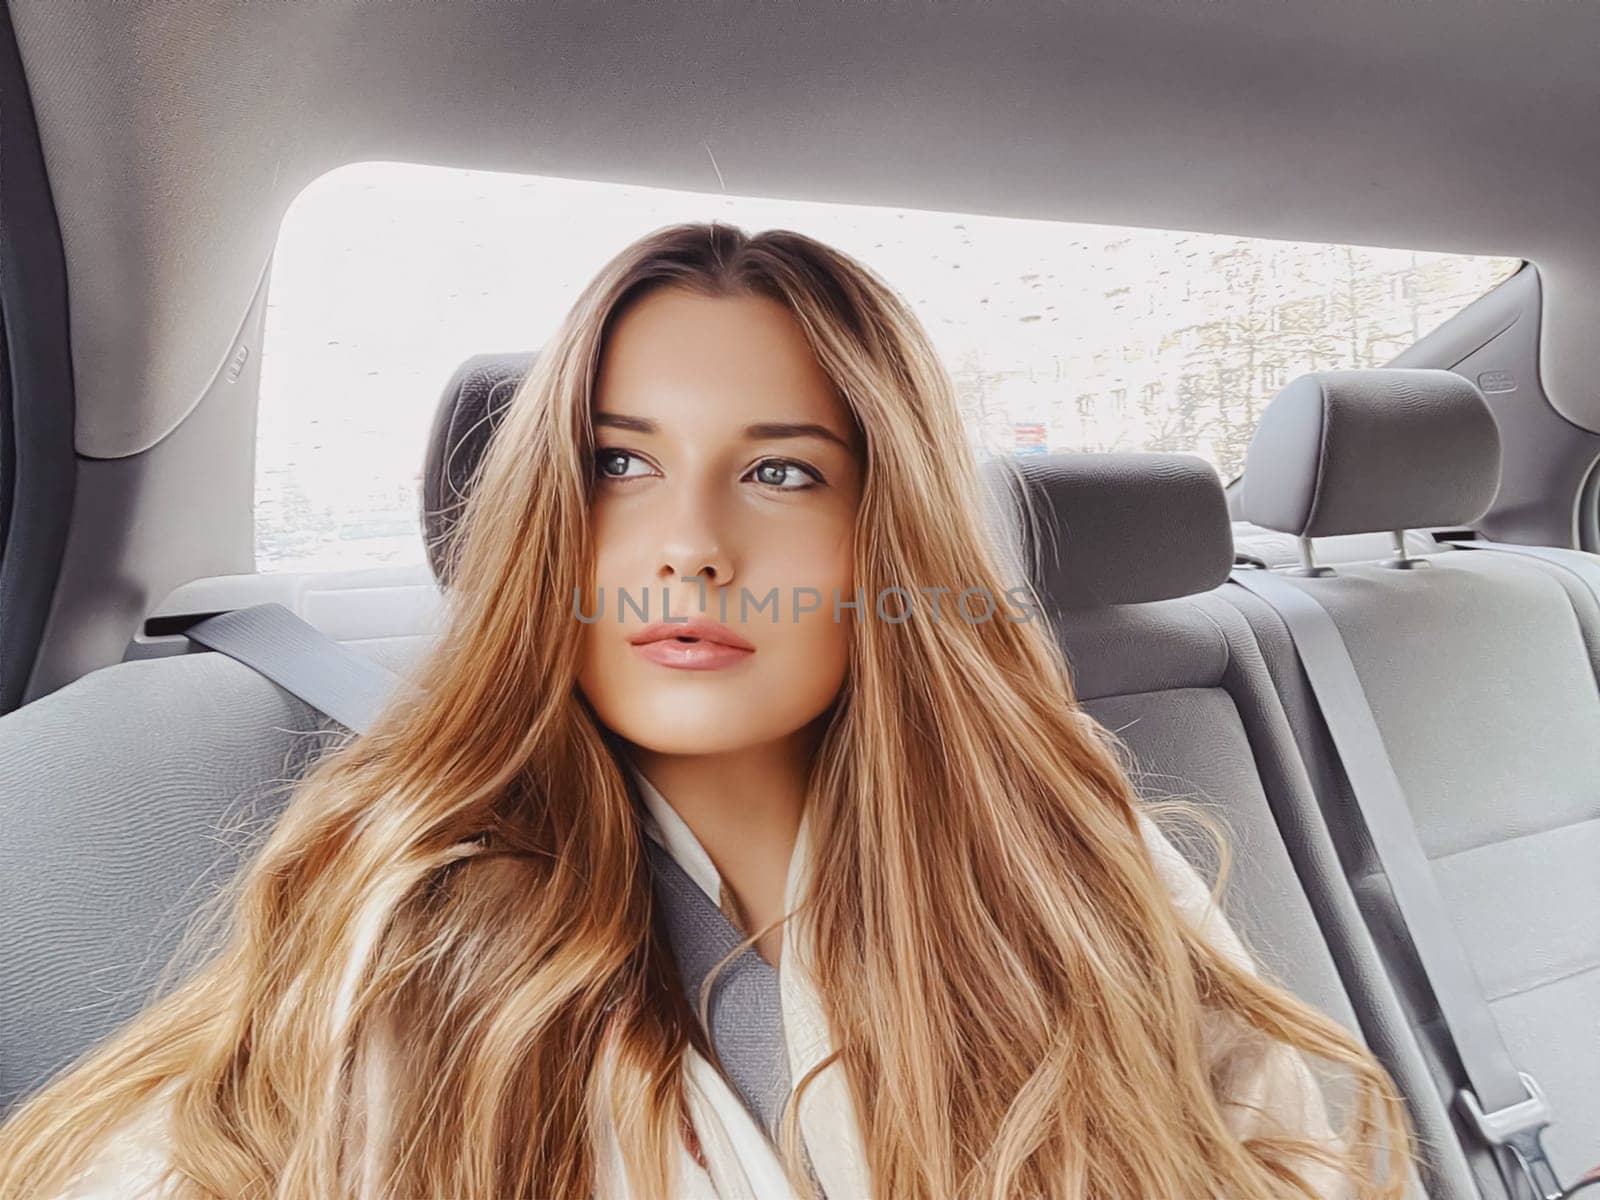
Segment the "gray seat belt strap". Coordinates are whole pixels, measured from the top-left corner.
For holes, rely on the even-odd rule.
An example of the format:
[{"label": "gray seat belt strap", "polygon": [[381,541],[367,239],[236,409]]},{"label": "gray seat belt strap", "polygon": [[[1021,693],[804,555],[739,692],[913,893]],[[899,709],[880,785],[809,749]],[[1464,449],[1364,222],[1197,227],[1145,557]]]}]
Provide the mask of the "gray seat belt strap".
[{"label": "gray seat belt strap", "polygon": [[389,698],[407,683],[386,668],[343,647],[279,603],[268,602],[214,615],[183,631],[190,640],[242,662],[293,695],[357,733],[365,732]]},{"label": "gray seat belt strap", "polygon": [[1584,552],[1556,547],[1503,543],[1483,540],[1453,539],[1442,543],[1459,549],[1495,551],[1539,559],[1564,569],[1584,583],[1596,602],[1600,605],[1600,561]]},{"label": "gray seat belt strap", "polygon": [[1539,1200],[1563,1194],[1538,1137],[1550,1120],[1549,1108],[1535,1081],[1514,1066],[1467,954],[1453,926],[1411,818],[1409,806],[1347,646],[1331,614],[1303,588],[1266,569],[1236,569],[1229,578],[1267,603],[1284,621],[1337,752],[1400,915],[1460,1059],[1468,1082],[1457,1098],[1479,1134],[1492,1145],[1508,1147]]},{"label": "gray seat belt strap", "polygon": [[[778,973],[753,947],[745,947],[716,975],[707,1000],[707,1032],[724,1071],[752,1112],[756,1113],[770,1134],[775,1134],[790,1084]],[[645,846],[654,878],[655,895],[662,907],[668,937],[679,971],[685,998],[697,1013],[702,987],[714,968],[743,942],[743,936],[668,851],[647,834]]]}]

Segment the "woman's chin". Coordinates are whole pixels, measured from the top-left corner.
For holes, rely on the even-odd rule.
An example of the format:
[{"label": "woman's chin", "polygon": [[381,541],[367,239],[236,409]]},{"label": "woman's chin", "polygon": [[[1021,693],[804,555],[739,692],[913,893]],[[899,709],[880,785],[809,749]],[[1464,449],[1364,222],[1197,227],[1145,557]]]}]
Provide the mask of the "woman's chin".
[{"label": "woman's chin", "polygon": [[600,714],[605,724],[629,742],[656,753],[674,755],[701,755],[727,753],[765,744],[784,737],[807,724],[816,712],[797,708],[792,714],[734,688],[727,694],[717,694],[721,689],[692,689],[671,688],[647,696],[637,693],[629,696],[627,704]]}]

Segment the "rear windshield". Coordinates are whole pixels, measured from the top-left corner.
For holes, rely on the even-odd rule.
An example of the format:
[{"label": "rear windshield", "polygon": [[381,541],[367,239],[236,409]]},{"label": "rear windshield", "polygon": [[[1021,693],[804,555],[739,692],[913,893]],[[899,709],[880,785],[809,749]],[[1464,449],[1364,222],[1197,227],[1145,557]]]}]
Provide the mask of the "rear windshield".
[{"label": "rear windshield", "polygon": [[970,440],[982,454],[1032,454],[1066,449],[1187,451],[1208,458],[1226,479],[1236,474],[1263,405],[1291,377],[1311,369],[1381,365],[1519,268],[1518,260],[886,208],[759,199],[396,163],[362,163],[321,176],[296,199],[282,224],[272,269],[263,352],[257,452],[256,553],[258,570],[309,570],[423,562],[418,499],[427,431],[445,382],[464,359],[477,353],[536,349],[551,334],[582,285],[624,244],[665,224],[717,218],[752,230],[783,226],[814,236],[866,262],[906,298],[924,322],[956,384]]}]

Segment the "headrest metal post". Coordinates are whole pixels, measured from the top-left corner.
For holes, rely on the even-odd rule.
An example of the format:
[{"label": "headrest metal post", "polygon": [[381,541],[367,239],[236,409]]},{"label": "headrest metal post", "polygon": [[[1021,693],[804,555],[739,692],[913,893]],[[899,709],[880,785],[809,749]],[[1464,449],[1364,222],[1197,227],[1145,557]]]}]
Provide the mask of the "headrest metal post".
[{"label": "headrest metal post", "polygon": [[1334,568],[1318,565],[1315,560],[1313,538],[1302,534],[1297,538],[1302,565],[1291,573],[1305,577],[1324,577],[1334,575]]},{"label": "headrest metal post", "polygon": [[1396,557],[1382,561],[1381,565],[1390,569],[1409,570],[1428,566],[1428,560],[1409,555],[1406,544],[1406,530],[1396,530],[1391,533],[1396,552]]}]

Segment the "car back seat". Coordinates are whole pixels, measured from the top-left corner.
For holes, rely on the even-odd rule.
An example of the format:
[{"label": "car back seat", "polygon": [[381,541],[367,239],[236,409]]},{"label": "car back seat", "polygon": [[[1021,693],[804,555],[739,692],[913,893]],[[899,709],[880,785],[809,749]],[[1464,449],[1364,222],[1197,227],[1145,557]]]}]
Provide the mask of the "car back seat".
[{"label": "car back seat", "polygon": [[[473,469],[517,381],[532,363],[533,353],[474,356],[449,380],[430,439],[425,469],[423,526],[433,578],[394,568],[317,575],[232,576],[194,582],[165,600],[150,627],[130,640],[127,661],[89,674],[0,718],[0,1093],[0,1115],[140,1010],[173,976],[164,969],[197,916],[265,835],[313,754],[347,732],[335,721],[239,661],[191,643],[182,628],[202,618],[265,601],[284,606],[338,642],[401,677],[438,635],[439,581],[448,571],[447,542]],[[202,955],[210,942],[200,936],[183,961]]]},{"label": "car back seat", "polygon": [[[1063,454],[1016,459],[1014,465],[1038,522],[1022,519],[1023,553],[1073,671],[1075,688],[1087,711],[1116,734],[1131,752],[1137,785],[1148,799],[1176,795],[1198,800],[1225,825],[1233,861],[1223,907],[1268,974],[1363,1037],[1388,1065],[1413,1109],[1427,1196],[1476,1200],[1476,1189],[1395,995],[1345,884],[1332,843],[1316,817],[1311,785],[1254,636],[1242,616],[1215,591],[1234,562],[1231,532],[1220,482],[1209,465],[1188,456],[1157,454]],[[1318,907],[1309,901],[1300,877],[1321,878]],[[1183,847],[1200,860],[1198,843]]]},{"label": "car back seat", "polygon": [[[125,663],[86,677],[0,720],[0,794],[8,835],[0,849],[0,910],[9,913],[0,944],[0,994],[8,1018],[0,1040],[0,1108],[30,1090],[138,1009],[188,913],[236,866],[248,843],[242,831],[265,831],[309,750],[339,728],[237,662],[215,653]],[[1294,797],[1308,785],[1255,645],[1237,611],[1203,592],[1232,559],[1215,476],[1198,489],[1200,512],[1220,512],[1220,526],[1195,525],[1184,511],[1198,493],[1150,493],[1142,470],[1101,482],[1100,501],[1078,508],[1068,474],[1054,480],[1038,459],[1030,469],[1038,489],[1073,508],[1077,539],[1071,576],[1083,582],[1100,570],[1109,590],[1091,601],[1053,581],[1060,630],[1089,709],[1120,733],[1139,759],[1145,789],[1203,793],[1224,806],[1239,854],[1229,901],[1231,914],[1266,967],[1305,997],[1380,1043],[1388,1011],[1402,1035],[1406,1025],[1368,946],[1323,941],[1293,868],[1340,875],[1328,847],[1298,838],[1292,864],[1276,830],[1299,817]],[[475,452],[458,446],[462,430],[480,430],[532,356],[468,363],[447,393],[429,453],[431,495],[445,499],[429,512],[430,555],[435,571],[445,571],[449,505],[469,480]],[[1417,1115],[1428,1157],[1431,1196],[1467,1197],[1451,1148],[1429,1138],[1436,1119],[1424,1105]],[[402,637],[360,649],[401,673],[428,639]],[[1101,526],[1111,531],[1092,570],[1082,538]],[[1200,538],[1203,570],[1177,552],[1190,537]],[[1161,495],[1136,517],[1119,509],[1130,497]],[[1405,1039],[1379,1053],[1405,1061]],[[89,744],[83,733],[89,727],[114,732]]]},{"label": "car back seat", "polygon": [[[1580,578],[1556,565],[1519,556],[1442,548],[1426,555],[1275,573],[1327,610],[1348,649],[1441,896],[1514,1062],[1542,1085],[1555,1114],[1544,1144],[1561,1178],[1569,1181],[1600,1158],[1600,874],[1600,656],[1600,607]],[[1471,524],[1489,504],[1499,475],[1498,440],[1487,407],[1471,382],[1442,371],[1325,372],[1297,380],[1268,407],[1247,460],[1242,508],[1248,521],[1301,539]],[[1284,622],[1273,607],[1236,584],[1223,591],[1249,622],[1265,654],[1339,856],[1441,1097],[1453,1100],[1465,1083],[1367,834],[1347,778]],[[1453,1103],[1450,1110],[1484,1196],[1507,1194],[1492,1156]]]},{"label": "car back seat", "polygon": [[[96,671],[0,718],[0,1058],[0,1113],[142,1008],[191,917],[231,874],[280,810],[289,788],[317,748],[342,732],[333,722],[230,657],[208,652],[123,663]],[[392,668],[403,669],[410,645],[374,654]]]}]

